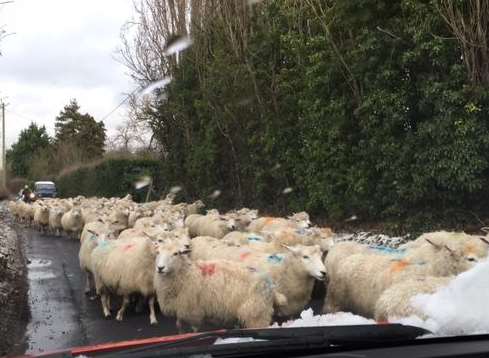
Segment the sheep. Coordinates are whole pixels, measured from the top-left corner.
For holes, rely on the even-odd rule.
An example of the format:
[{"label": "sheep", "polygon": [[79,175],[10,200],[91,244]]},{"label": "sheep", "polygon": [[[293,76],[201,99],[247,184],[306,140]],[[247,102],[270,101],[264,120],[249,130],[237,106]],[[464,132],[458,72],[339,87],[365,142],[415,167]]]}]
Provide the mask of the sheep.
[{"label": "sheep", "polygon": [[[428,244],[402,252],[398,255],[385,255],[374,253],[370,250],[360,249],[358,253],[345,252],[345,257],[341,258],[335,251],[341,245],[337,244],[326,257],[326,266],[328,273],[328,291],[323,309],[326,312],[334,312],[347,310],[368,317],[373,317],[377,300],[386,289],[397,283],[410,278],[429,276],[451,276],[470,269],[478,260],[471,251],[468,256],[466,252],[458,247],[452,248],[445,246]],[[478,252],[479,258],[487,255],[487,250]]]},{"label": "sheep", "polygon": [[43,232],[47,231],[47,230],[49,223],[49,209],[48,207],[43,205],[44,204],[38,204],[35,206],[34,213],[33,222],[36,227],[39,231]]},{"label": "sheep", "polygon": [[189,228],[189,232],[191,237],[202,236],[209,236],[217,238],[222,238],[228,233],[236,229],[236,224],[234,219],[226,219],[220,216],[210,215],[206,215],[192,214],[187,217],[184,222],[185,226]]},{"label": "sheep", "polygon": [[152,241],[146,237],[132,237],[132,238],[113,240],[97,239],[97,246],[92,250],[91,259],[97,294],[100,295],[103,312],[105,317],[110,317],[109,298],[109,293],[113,293],[123,297],[122,305],[118,311],[116,317],[117,320],[121,321],[129,303],[130,295],[135,293],[139,294],[148,299],[150,311],[150,324],[153,325],[157,323],[154,307],[155,297],[153,283],[153,278],[155,270],[154,266],[156,254]]},{"label": "sheep", "polygon": [[115,234],[108,228],[106,224],[100,221],[92,222],[85,225],[81,235],[80,241],[81,243],[79,251],[79,261],[81,270],[86,276],[86,283],[84,293],[88,296],[94,289],[93,270],[91,256],[92,252],[97,245],[97,237],[106,240],[115,239]]},{"label": "sheep", "polygon": [[446,286],[453,277],[440,277],[429,276],[425,277],[419,277],[406,280],[393,285],[384,291],[377,301],[375,308],[374,317],[377,321],[386,321],[390,319],[396,319],[415,315],[424,319],[426,318],[423,313],[419,311],[416,307],[412,305],[412,298],[420,294],[432,294],[442,287]]},{"label": "sheep", "polygon": [[205,207],[205,204],[200,200],[198,200],[193,203],[186,206],[184,214],[185,214],[185,218],[186,217],[193,214],[199,214],[201,210],[201,209]]},{"label": "sheep", "polygon": [[301,213],[296,213],[290,216],[286,219],[277,217],[261,217],[254,220],[248,225],[247,231],[254,232],[272,231],[286,227],[297,229],[304,229],[310,226],[311,222],[310,223],[309,215],[305,212],[299,212]]},{"label": "sheep", "polygon": [[239,263],[225,260],[199,261],[193,262],[189,257],[189,250],[174,241],[168,241],[159,244],[155,267],[154,285],[159,305],[163,314],[176,317],[179,330],[184,322],[190,324],[195,332],[206,319],[226,325],[234,324],[236,321],[246,328],[268,327],[271,323],[274,305],[286,304],[286,300],[280,293],[275,291],[267,278]]},{"label": "sheep", "polygon": [[273,253],[271,252],[286,251],[284,245],[292,246],[297,245],[304,245],[306,246],[319,245],[325,254],[334,244],[333,236],[328,236],[328,233],[324,233],[322,229],[312,228],[305,231],[298,232],[298,231],[290,229],[283,229],[270,233],[266,232],[259,234],[255,233],[234,231],[225,235],[222,240],[228,244],[239,245],[253,245],[253,248],[259,251]]},{"label": "sheep", "polygon": [[326,276],[326,270],[322,260],[322,251],[318,245],[310,246],[299,245],[292,247],[284,245],[286,253],[278,252],[261,252],[255,249],[261,244],[234,246],[211,237],[198,237],[191,240],[192,260],[202,260],[225,259],[245,264],[269,275],[271,279],[276,285],[278,291],[285,295],[288,302],[278,308],[276,313],[280,316],[288,317],[300,313],[310,300],[315,280],[324,280]]},{"label": "sheep", "polygon": [[54,233],[57,237],[61,235],[62,225],[61,221],[62,217],[64,214],[64,210],[60,207],[55,207],[49,210],[49,228],[53,234]]},{"label": "sheep", "polygon": [[81,210],[79,207],[74,207],[70,210],[63,214],[61,221],[62,226],[64,231],[71,235],[75,238],[78,238],[83,228],[83,220]]}]

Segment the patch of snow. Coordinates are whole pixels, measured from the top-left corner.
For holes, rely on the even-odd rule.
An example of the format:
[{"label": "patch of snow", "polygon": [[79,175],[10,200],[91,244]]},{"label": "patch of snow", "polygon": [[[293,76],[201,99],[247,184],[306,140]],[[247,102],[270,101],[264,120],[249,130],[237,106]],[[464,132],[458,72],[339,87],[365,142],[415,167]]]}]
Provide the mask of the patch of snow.
[{"label": "patch of snow", "polygon": [[280,325],[278,323],[274,323],[272,327],[303,327],[326,326],[356,325],[361,325],[376,324],[376,320],[369,319],[347,312],[340,312],[332,314],[314,315],[312,309],[308,309],[303,311],[298,319],[285,322]]},{"label": "patch of snow", "polygon": [[[460,335],[489,333],[489,311],[488,307],[489,297],[489,260],[485,260],[468,271],[461,273],[450,282],[447,286],[440,289],[433,294],[427,295],[428,294],[419,295],[413,298],[412,304],[429,318],[422,321],[415,325],[424,327],[438,335]],[[416,317],[411,317],[406,319],[408,322],[416,319]]]}]

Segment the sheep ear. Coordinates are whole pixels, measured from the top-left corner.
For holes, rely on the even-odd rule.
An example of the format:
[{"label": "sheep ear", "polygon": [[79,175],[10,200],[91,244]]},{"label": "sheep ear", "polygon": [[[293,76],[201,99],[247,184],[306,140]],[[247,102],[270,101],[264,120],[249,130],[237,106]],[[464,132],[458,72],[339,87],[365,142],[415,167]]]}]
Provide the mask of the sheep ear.
[{"label": "sheep ear", "polygon": [[482,227],[480,230],[486,233],[489,233],[489,227]]},{"label": "sheep ear", "polygon": [[426,243],[427,242],[437,249],[441,249],[442,247],[441,245],[437,244],[436,244],[430,240],[429,239],[425,239]]},{"label": "sheep ear", "polygon": [[455,253],[454,250],[449,247],[447,246],[449,245],[444,245],[443,248],[449,251],[450,254],[453,255]]},{"label": "sheep ear", "polygon": [[86,231],[95,236],[97,236],[99,235],[95,232],[89,229]]},{"label": "sheep ear", "polygon": [[484,237],[480,237],[480,240],[486,244],[489,245],[489,241],[485,238]]},{"label": "sheep ear", "polygon": [[283,244],[280,245],[285,248],[295,254],[296,254],[300,251],[297,248]]}]

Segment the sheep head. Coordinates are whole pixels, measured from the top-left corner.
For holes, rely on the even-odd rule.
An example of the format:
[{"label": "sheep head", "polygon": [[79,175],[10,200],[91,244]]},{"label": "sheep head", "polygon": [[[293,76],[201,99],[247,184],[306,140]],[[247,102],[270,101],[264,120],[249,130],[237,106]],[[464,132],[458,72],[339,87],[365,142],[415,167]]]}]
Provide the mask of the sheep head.
[{"label": "sheep head", "polygon": [[301,245],[291,246],[285,245],[281,245],[285,248],[292,253],[292,254],[309,274],[313,277],[318,280],[325,280],[326,276],[326,269],[322,259],[323,253],[319,245],[307,246]]}]

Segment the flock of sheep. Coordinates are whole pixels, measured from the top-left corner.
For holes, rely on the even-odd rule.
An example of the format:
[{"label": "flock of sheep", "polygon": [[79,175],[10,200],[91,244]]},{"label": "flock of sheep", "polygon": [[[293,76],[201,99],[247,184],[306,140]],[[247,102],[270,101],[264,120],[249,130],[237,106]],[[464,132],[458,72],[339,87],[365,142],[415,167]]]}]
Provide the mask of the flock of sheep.
[{"label": "flock of sheep", "polygon": [[18,221],[31,225],[41,231],[59,235],[63,232],[80,240],[79,265],[87,276],[85,294],[100,298],[104,317],[111,317],[111,296],[122,296],[122,303],[115,318],[121,321],[134,296],[138,298],[138,306],[148,303],[151,324],[156,324],[155,300],[164,316],[176,317],[178,329],[185,323],[197,331],[205,322],[227,327],[238,325],[249,328],[270,326],[273,317],[291,318],[298,315],[310,301],[315,281],[323,281],[327,291],[323,309],[325,313],[348,311],[381,321],[415,314],[422,316],[411,303],[411,298],[420,293],[430,293],[447,284],[453,276],[469,269],[488,255],[489,243],[486,237],[446,231],[428,233],[395,249],[352,242],[335,242],[335,236],[331,229],[311,226],[308,214],[303,212],[286,217],[259,217],[257,211],[245,208],[223,214],[213,209],[199,215],[204,206],[202,202],[174,204],[172,194],[163,200],[146,203],[135,203],[129,195],[123,198],[90,198],[48,199],[29,204],[20,201],[9,203],[9,209]]}]

